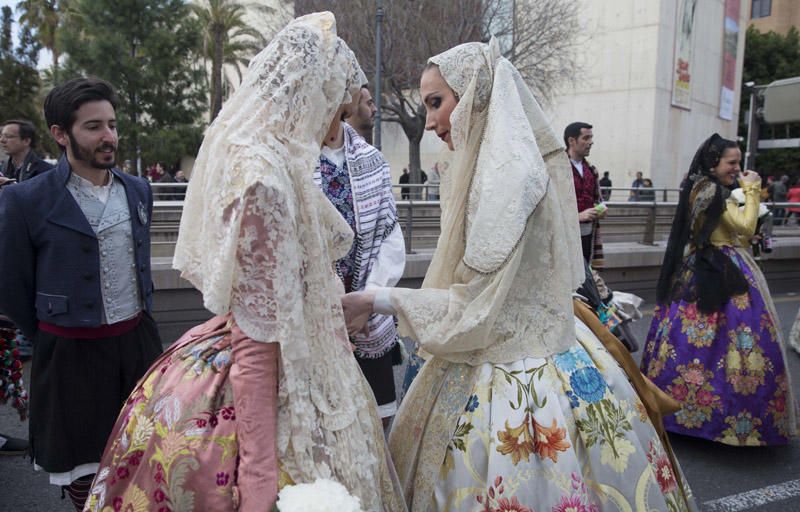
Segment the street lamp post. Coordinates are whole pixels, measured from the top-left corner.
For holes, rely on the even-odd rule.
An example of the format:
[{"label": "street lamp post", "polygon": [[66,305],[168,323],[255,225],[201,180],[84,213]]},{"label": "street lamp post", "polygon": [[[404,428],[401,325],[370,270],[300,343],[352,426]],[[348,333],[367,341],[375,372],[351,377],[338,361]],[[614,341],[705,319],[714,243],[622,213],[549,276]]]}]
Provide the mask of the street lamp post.
[{"label": "street lamp post", "polygon": [[757,95],[762,87],[758,86],[753,82],[748,82],[743,85],[750,94],[748,120],[748,124],[744,165],[744,169],[753,169],[755,164],[755,158],[758,152],[759,126],[759,122],[757,112]]},{"label": "street lamp post", "polygon": [[375,126],[374,133],[373,144],[379,151],[381,148],[381,107],[382,103],[381,82],[382,49],[381,30],[384,14],[381,0],[376,0],[376,41],[375,45],[376,49],[375,66],[375,103],[377,110],[375,116]]}]

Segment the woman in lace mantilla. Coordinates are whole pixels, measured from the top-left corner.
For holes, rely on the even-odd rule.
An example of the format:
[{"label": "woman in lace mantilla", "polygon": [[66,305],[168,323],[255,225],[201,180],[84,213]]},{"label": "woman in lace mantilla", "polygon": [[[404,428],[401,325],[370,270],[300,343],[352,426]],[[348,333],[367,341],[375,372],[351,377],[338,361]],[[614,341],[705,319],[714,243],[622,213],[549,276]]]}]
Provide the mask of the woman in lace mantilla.
[{"label": "woman in lace mantilla", "polygon": [[[663,262],[657,290],[657,305],[643,354],[642,369],[650,379],[682,404],[682,410],[665,420],[666,430],[736,446],[785,445],[797,430],[797,411],[784,343],[767,283],[747,247],[757,225],[760,196],[760,177],[753,171],[740,172],[741,154],[737,143],[714,134],[697,150],[681,193]],[[741,209],[726,189],[738,180],[746,199]]]},{"label": "woman in lace mantilla", "polygon": [[332,262],[346,254],[352,243],[352,230],[316,186],[312,177],[323,138],[339,106],[348,103],[366,80],[352,52],[337,35],[332,13],[319,13],[295,19],[252,61],[245,78],[206,133],[186,199],[173,265],[202,293],[205,307],[218,316],[186,333],[153,365],[126,402],[108,444],[87,505],[88,510],[229,510],[271,510],[281,486],[324,478],[340,481],[368,512],[405,510],[390,464],[374,399],[351,353],[340,302],[342,287],[333,272]]},{"label": "woman in lace mantilla", "polygon": [[427,360],[403,401],[390,436],[390,447],[409,508],[414,511],[445,511],[686,510],[692,507],[691,495],[647,411],[618,364],[587,325],[574,316],[571,294],[584,279],[574,189],[563,147],[516,68],[501,55],[494,39],[490,44],[467,43],[431,58],[421,79],[421,93],[428,112],[425,129],[436,131],[452,151],[452,164],[441,175],[442,234],[421,290],[386,289],[348,294],[343,300],[349,330],[357,330],[372,311],[398,315],[401,333],[417,340]]}]

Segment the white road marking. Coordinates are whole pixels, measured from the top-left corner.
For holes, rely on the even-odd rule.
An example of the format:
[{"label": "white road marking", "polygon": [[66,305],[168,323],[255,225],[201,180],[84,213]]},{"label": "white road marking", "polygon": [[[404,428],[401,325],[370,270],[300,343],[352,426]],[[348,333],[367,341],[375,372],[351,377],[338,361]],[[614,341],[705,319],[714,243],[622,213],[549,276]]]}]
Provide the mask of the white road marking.
[{"label": "white road marking", "polygon": [[797,479],[725,497],[705,502],[702,507],[705,512],[734,512],[750,510],[756,507],[793,498],[800,496],[800,479]]}]

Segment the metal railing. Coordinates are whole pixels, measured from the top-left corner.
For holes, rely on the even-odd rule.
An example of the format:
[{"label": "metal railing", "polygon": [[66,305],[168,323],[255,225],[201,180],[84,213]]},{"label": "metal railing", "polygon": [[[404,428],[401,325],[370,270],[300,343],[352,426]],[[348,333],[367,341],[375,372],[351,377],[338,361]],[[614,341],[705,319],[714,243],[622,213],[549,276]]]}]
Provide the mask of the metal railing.
[{"label": "metal railing", "polygon": [[[646,245],[652,245],[667,238],[672,224],[679,189],[652,189],[655,194],[652,200],[627,200],[626,194],[638,189],[613,187],[611,198],[617,197],[624,200],[616,200],[605,202],[609,209],[605,218],[601,220],[601,235],[606,242],[635,242]],[[407,252],[412,253],[420,249],[432,249],[436,245],[440,232],[440,205],[434,191],[439,186],[424,184],[393,185],[394,192],[400,197],[396,201],[398,215],[404,235]],[[155,212],[153,222],[153,235],[154,245],[170,246],[176,238],[185,194],[186,183],[154,183]],[[800,212],[789,221],[789,226],[779,228],[772,234],[775,238],[800,236]],[[767,207],[774,211],[800,207],[800,203],[783,203],[766,202]],[[407,198],[403,199],[402,188],[408,188]]]}]

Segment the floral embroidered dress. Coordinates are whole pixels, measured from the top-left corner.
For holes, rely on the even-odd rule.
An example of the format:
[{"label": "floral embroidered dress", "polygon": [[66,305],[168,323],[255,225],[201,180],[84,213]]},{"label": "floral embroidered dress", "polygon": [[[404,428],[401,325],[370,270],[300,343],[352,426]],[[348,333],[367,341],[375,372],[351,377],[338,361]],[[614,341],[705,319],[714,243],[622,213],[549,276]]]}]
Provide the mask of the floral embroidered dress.
[{"label": "floral embroidered dress", "polygon": [[460,99],[451,116],[454,162],[442,176],[442,233],[422,289],[379,289],[375,292],[374,311],[397,314],[402,333],[418,341],[425,362],[397,413],[388,442],[409,509],[414,512],[542,512],[642,510],[689,511],[694,503],[677,466],[671,463],[655,427],[625,373],[589,328],[574,316],[571,294],[584,278],[573,183],[563,147],[516,69],[500,54],[496,39],[489,44],[467,43],[430,59]]},{"label": "floral embroidered dress", "polygon": [[[453,432],[446,442],[445,457],[429,484],[416,479],[412,510],[437,511],[553,512],[621,510],[688,510],[691,502],[689,487],[681,489],[670,461],[643,406],[620,367],[590,330],[576,318],[577,343],[571,349],[551,357],[523,359],[514,363],[448,367],[436,358],[426,363],[402,405],[398,422],[423,411],[416,403],[434,398],[418,387],[433,375],[442,374],[438,400],[429,416],[423,415],[413,423],[425,431],[425,420],[438,422],[444,417],[457,417]],[[400,448],[409,439],[397,430],[409,427],[399,423],[392,434],[391,448],[400,472],[411,458]],[[464,383],[472,383],[466,402],[455,399]],[[435,444],[429,438],[420,448],[423,453]],[[417,499],[430,489],[430,500]],[[429,460],[423,454],[421,465]]]},{"label": "floral embroidered dress", "polygon": [[642,359],[642,370],[652,381],[682,404],[682,410],[664,420],[667,430],[736,446],[752,446],[786,444],[797,428],[795,403],[783,340],[777,321],[777,315],[765,280],[753,258],[742,246],[739,239],[753,233],[757,222],[759,185],[743,186],[747,202],[742,210],[732,201],[728,201],[718,228],[711,234],[711,240],[741,271],[747,283],[747,293],[733,296],[718,312],[703,314],[692,297],[697,297],[695,267],[698,258],[694,249],[687,255],[676,277],[676,287],[679,291],[671,303],[657,305]]},{"label": "floral embroidered dress", "polygon": [[217,316],[183,336],[149,369],[125,403],[106,446],[85,511],[197,511],[272,510],[280,488],[288,483],[311,483],[319,479],[335,480],[360,500],[364,512],[404,512],[375,401],[350,349],[341,304],[343,289],[333,270],[333,262],[345,255],[353,243],[352,230],[312,180],[320,144],[339,106],[350,102],[365,80],[353,53],[336,34],[335,19],[330,12],[306,15],[291,22],[252,60],[246,76],[206,133],[188,190],[173,264],[202,294],[205,307]]}]

